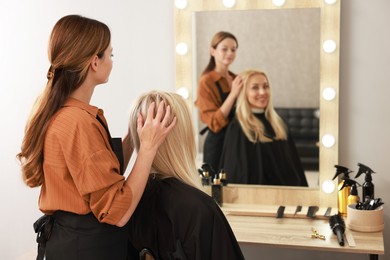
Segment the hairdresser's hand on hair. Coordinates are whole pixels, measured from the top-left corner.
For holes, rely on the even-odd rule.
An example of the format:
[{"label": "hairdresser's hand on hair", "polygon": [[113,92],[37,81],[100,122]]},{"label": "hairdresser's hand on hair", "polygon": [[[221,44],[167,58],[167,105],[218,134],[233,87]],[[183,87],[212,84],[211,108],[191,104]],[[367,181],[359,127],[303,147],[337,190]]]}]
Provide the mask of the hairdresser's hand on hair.
[{"label": "hairdresser's hand on hair", "polygon": [[165,104],[161,101],[157,110],[156,116],[154,116],[155,104],[154,102],[148,107],[148,112],[145,119],[139,114],[137,122],[137,130],[140,140],[140,150],[157,152],[158,147],[163,143],[166,137],[176,124],[176,116],[170,123],[171,117],[171,110],[170,106],[167,106],[165,114],[164,113],[164,108]]},{"label": "hairdresser's hand on hair", "polygon": [[231,90],[227,98],[223,103],[220,108],[221,111],[223,115],[227,118],[230,112],[233,107],[236,100],[241,90],[243,85],[243,81],[241,76],[239,75],[233,80]]},{"label": "hairdresser's hand on hair", "polygon": [[231,95],[236,99],[238,96],[241,90],[243,85],[243,81],[241,76],[239,75],[233,80],[230,95]]}]

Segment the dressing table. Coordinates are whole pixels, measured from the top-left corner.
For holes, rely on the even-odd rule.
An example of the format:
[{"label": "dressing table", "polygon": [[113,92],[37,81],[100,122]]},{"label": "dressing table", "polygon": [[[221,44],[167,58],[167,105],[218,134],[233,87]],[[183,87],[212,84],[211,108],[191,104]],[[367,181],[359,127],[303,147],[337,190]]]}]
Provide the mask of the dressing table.
[{"label": "dressing table", "polygon": [[[256,186],[252,186],[229,185],[223,187],[223,203],[221,208],[225,215],[236,237],[237,241],[241,244],[267,246],[278,248],[286,248],[308,250],[326,251],[344,253],[365,254],[369,255],[370,260],[378,259],[378,255],[384,255],[384,245],[383,232],[358,232],[346,228],[345,233],[345,246],[340,246],[336,236],[331,229],[329,223],[329,217],[325,216],[326,211],[330,208],[327,216],[331,216],[338,213],[337,205],[326,207],[320,207],[313,218],[307,217],[308,207],[314,205],[308,200],[309,204],[302,205],[302,210],[296,213],[296,208],[299,203],[293,198],[290,200],[283,199],[285,203],[278,204],[273,201],[267,200],[267,197],[258,196],[258,191]],[[283,205],[285,207],[283,217],[277,219],[278,208]],[[204,192],[211,194],[211,186],[204,186]],[[325,239],[313,237],[314,231],[319,235],[324,236]],[[241,201],[242,196],[246,197],[245,202]]]},{"label": "dressing table", "polygon": [[[378,259],[378,255],[384,255],[384,249],[383,232],[377,232],[369,233],[357,232],[347,229],[346,234],[351,233],[356,246],[351,247],[347,241],[344,246],[340,246],[336,237],[331,230],[327,219],[313,218],[280,218],[263,216],[230,214],[228,209],[226,210],[222,207],[236,237],[240,244],[263,245],[278,248],[286,248],[310,250],[327,251],[346,253],[368,254],[371,260]],[[325,240],[317,238],[312,238],[313,228],[320,234],[325,236]]]}]

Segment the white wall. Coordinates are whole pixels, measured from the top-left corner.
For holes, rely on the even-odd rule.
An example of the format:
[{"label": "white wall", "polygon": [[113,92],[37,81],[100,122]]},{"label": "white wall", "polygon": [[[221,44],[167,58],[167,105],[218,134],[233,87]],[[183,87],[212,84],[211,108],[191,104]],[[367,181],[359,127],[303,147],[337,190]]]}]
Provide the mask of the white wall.
[{"label": "white wall", "polygon": [[[110,26],[113,35],[112,44],[114,48],[114,69],[108,84],[97,87],[93,101],[95,105],[104,108],[113,135],[123,135],[126,130],[128,109],[132,100],[143,91],[155,88],[174,91],[174,54],[173,1],[169,0],[126,0],[107,1],[101,0],[59,0],[55,1],[43,0],[24,0],[10,1],[0,0],[0,108],[2,125],[0,129],[2,139],[0,147],[0,203],[1,207],[0,236],[0,259],[22,259],[20,255],[36,251],[35,236],[32,227],[32,222],[41,215],[37,208],[38,189],[29,189],[21,181],[19,168],[15,156],[19,149],[26,120],[34,98],[46,82],[46,74],[49,67],[46,54],[48,38],[53,25],[61,16],[72,13],[76,13],[102,20]],[[390,166],[388,162],[390,142],[390,122],[388,114],[390,110],[390,88],[387,76],[390,72],[390,35],[387,30],[390,23],[390,0],[363,1],[342,0],[341,37],[340,146],[340,158],[339,163],[355,170],[358,161],[370,166],[378,173],[373,176],[376,187],[376,195],[385,201],[385,222],[390,223],[390,194],[388,190],[390,186]],[[273,259],[345,259],[346,254],[285,249],[281,250],[270,247],[245,246],[242,247],[247,259]],[[385,251],[390,251],[390,227],[387,223],[385,227]],[[355,260],[368,258],[362,255],[353,255]],[[34,259],[31,255],[23,259]]]}]

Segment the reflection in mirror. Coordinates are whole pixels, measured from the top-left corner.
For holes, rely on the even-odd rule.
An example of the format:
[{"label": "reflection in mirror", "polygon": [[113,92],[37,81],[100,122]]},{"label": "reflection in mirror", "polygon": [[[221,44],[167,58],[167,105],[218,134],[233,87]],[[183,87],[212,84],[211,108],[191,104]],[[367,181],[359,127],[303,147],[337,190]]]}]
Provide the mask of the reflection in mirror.
[{"label": "reflection in mirror", "polygon": [[[252,10],[232,11],[228,10],[220,11],[200,11],[193,14],[194,35],[192,41],[195,73],[193,95],[196,100],[198,80],[210,57],[210,41],[217,31],[228,31],[237,37],[239,46],[235,61],[230,67],[232,72],[239,73],[250,68],[260,69],[268,74],[272,88],[272,95],[273,105],[278,113],[286,122],[296,143],[306,175],[310,187],[318,187],[319,178],[318,174],[319,168],[319,120],[318,116],[320,80],[320,9],[316,8],[302,8],[298,9]],[[206,134],[198,137],[198,149],[201,154]],[[205,126],[198,121],[198,132]],[[200,153],[199,158],[203,158]]]},{"label": "reflection in mirror", "polygon": [[[316,80],[310,84],[316,86],[305,91],[315,91],[315,93],[304,92],[304,96],[316,96],[310,101],[315,101],[320,109],[320,122],[319,137],[329,133],[335,138],[334,146],[328,148],[319,143],[320,154],[319,159],[319,178],[318,187],[322,187],[323,182],[332,179],[334,172],[334,166],[338,161],[338,132],[339,48],[340,8],[340,1],[336,0],[286,0],[282,6],[275,6],[271,0],[235,1],[235,5],[230,8],[225,7],[222,0],[188,0],[188,5],[183,9],[175,8],[175,44],[181,42],[188,43],[189,52],[185,55],[176,55],[176,88],[186,86],[189,90],[188,104],[192,109],[196,125],[198,116],[194,104],[198,75],[201,71],[197,67],[197,57],[204,57],[197,52],[198,38],[192,18],[199,19],[198,14],[205,13],[243,11],[247,12],[258,11],[274,13],[279,10],[292,11],[306,11],[306,9],[314,9],[311,13],[320,17],[317,34],[315,40],[318,47],[314,50],[320,61],[317,65],[316,76],[311,78]],[[226,198],[233,203],[253,203],[265,205],[284,204],[291,205],[295,203],[325,206],[337,206],[337,192],[324,193],[318,188],[297,188],[265,186],[241,185],[230,185],[228,189],[231,197]],[[292,85],[301,87],[304,83],[297,84],[292,80],[282,83],[278,83],[291,68],[302,65],[299,62],[288,67],[283,64],[289,59],[279,60],[275,59],[279,64],[279,68],[265,67],[274,60],[270,59],[256,67],[266,71],[270,76],[273,86],[287,87]],[[240,72],[238,59],[243,59],[243,62],[255,61],[260,59],[245,58],[249,50],[253,49],[260,44],[252,41],[245,43],[238,36],[239,46],[234,72]],[[240,21],[240,27],[236,34],[249,28],[254,36],[267,27],[272,25],[269,21],[265,21],[253,28]],[[277,46],[286,44],[286,39],[280,33],[280,28],[275,28],[262,42],[278,39]],[[330,87],[335,91],[334,99],[326,100],[320,97],[324,89]],[[328,53],[322,50],[325,40],[334,40],[336,48]],[[305,78],[305,82],[310,80],[310,76],[302,72],[297,75]],[[213,23],[222,26],[227,24],[220,24],[214,16]],[[291,94],[295,97],[303,93],[296,91]],[[206,40],[207,47],[212,37],[208,36]],[[307,24],[315,23],[319,20],[314,19]],[[298,28],[297,35],[305,30]],[[301,54],[301,58],[305,59],[308,54]],[[261,53],[269,53],[270,49],[266,49]],[[213,33],[222,29],[218,27]],[[284,54],[285,58],[292,54]],[[246,69],[252,65],[245,65]],[[242,44],[250,44],[246,47]],[[205,62],[199,66],[205,66]],[[281,97],[285,92],[281,91]],[[271,48],[280,50],[280,48]],[[316,107],[312,105],[308,107]]]}]

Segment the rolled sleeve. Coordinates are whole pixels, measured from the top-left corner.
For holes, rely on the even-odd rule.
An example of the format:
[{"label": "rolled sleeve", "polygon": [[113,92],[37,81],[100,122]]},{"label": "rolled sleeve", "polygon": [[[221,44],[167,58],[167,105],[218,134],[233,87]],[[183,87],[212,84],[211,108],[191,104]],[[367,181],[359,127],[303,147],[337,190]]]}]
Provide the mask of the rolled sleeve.
[{"label": "rolled sleeve", "polygon": [[101,222],[112,224],[117,224],[130,206],[132,198],[132,193],[129,187],[124,185],[125,178],[117,173],[117,164],[109,150],[103,150],[93,154],[92,156],[83,163],[82,174],[78,174],[74,179],[75,179],[76,186],[79,186],[79,190],[82,196],[88,200],[91,210],[98,220]]}]

